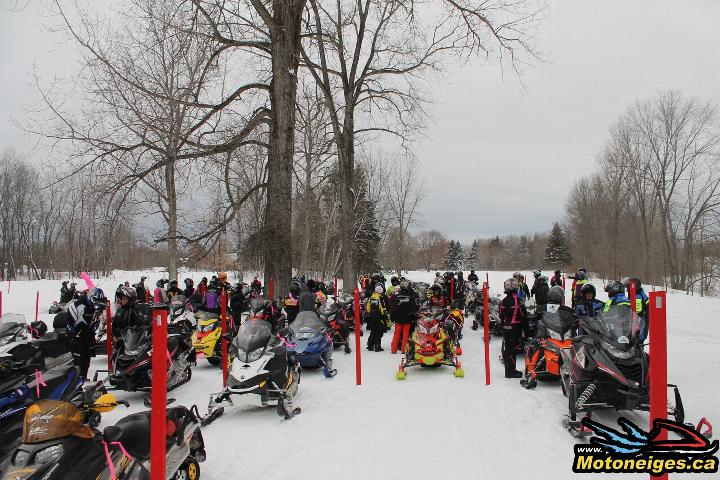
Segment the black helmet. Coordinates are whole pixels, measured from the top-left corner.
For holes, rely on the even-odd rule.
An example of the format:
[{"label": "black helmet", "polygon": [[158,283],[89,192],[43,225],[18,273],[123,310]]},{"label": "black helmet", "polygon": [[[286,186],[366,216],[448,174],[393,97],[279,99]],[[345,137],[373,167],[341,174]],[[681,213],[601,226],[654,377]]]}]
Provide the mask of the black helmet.
[{"label": "black helmet", "polygon": [[400,281],[396,276],[392,276],[390,280],[391,284],[395,286],[399,285]]},{"label": "black helmet", "polygon": [[312,279],[308,279],[310,280],[307,280],[306,284],[309,290],[314,293],[316,290],[316,282]]},{"label": "black helmet", "polygon": [[301,285],[296,281],[294,281],[290,283],[289,290],[290,293],[297,297],[300,293],[301,289]]},{"label": "black helmet", "polygon": [[594,285],[590,283],[589,283],[582,285],[581,292],[582,296],[584,297],[586,293],[591,292],[594,299],[596,295],[596,289]]},{"label": "black helmet", "polygon": [[171,280],[169,283],[169,287],[173,288],[177,288],[178,286],[178,281],[176,280]]},{"label": "black helmet", "polygon": [[533,275],[535,278],[539,278],[542,274],[542,271],[538,269],[533,271]]},{"label": "black helmet", "polygon": [[548,302],[554,304],[562,304],[564,299],[564,290],[559,286],[553,286],[549,291],[547,298]]},{"label": "black helmet", "polygon": [[137,299],[137,293],[135,289],[124,285],[119,287],[116,294],[118,298],[123,298],[123,297],[128,299],[130,303],[134,303]]},{"label": "black helmet", "polygon": [[146,276],[141,276],[141,282],[144,282],[147,278]]},{"label": "black helmet", "polygon": [[561,276],[562,272],[563,271],[559,269],[554,271],[555,275],[559,276],[557,277]]},{"label": "black helmet", "polygon": [[518,279],[517,279],[513,277],[506,280],[503,285],[505,294],[506,293],[511,293],[516,292],[519,288],[520,287]]},{"label": "black helmet", "polygon": [[69,282],[66,280],[67,281],[63,281],[62,284],[63,286],[67,286]]},{"label": "black helmet", "polygon": [[475,271],[476,270],[472,269],[471,268],[470,273],[475,273]]},{"label": "black helmet", "polygon": [[575,276],[576,281],[577,280],[583,280],[587,279],[587,275],[585,270],[584,272],[584,269],[579,269]]},{"label": "black helmet", "polygon": [[185,287],[192,288],[194,285],[194,281],[190,278],[186,278],[185,280],[184,278],[184,284],[187,286]]},{"label": "black helmet", "polygon": [[436,272],[435,275],[437,277],[439,277],[441,275],[440,272]]},{"label": "black helmet", "polygon": [[163,288],[165,283],[165,279],[159,279],[156,283],[156,287]]},{"label": "black helmet", "polygon": [[107,305],[107,299],[102,289],[95,287],[91,291],[88,297],[92,304],[97,308],[105,308]]},{"label": "black helmet", "polygon": [[34,339],[38,339],[46,333],[47,333],[48,329],[47,325],[42,321],[38,320],[30,323],[29,328],[31,335]]},{"label": "black helmet", "polygon": [[625,288],[623,284],[619,281],[613,281],[606,285],[605,290],[610,298],[620,295],[625,293]]}]

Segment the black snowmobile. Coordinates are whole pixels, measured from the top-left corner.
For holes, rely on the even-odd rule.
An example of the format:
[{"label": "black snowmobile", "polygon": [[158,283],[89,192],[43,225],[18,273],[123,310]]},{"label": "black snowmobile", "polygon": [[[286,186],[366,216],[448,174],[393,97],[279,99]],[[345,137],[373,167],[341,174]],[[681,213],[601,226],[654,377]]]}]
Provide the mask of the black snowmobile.
[{"label": "black snowmobile", "polygon": [[[113,353],[112,360],[113,367],[109,374],[107,381],[113,388],[128,391],[150,391],[152,384],[152,327],[149,323],[129,327],[124,330]],[[188,382],[191,378],[192,373],[191,366],[195,364],[195,354],[190,337],[191,333],[184,324],[172,324],[168,326],[167,355],[171,362],[168,368],[167,379],[168,391]],[[95,378],[97,380],[97,374],[107,370],[97,370]]]},{"label": "black snowmobile", "polygon": [[[564,395],[568,398],[569,413],[562,424],[576,437],[591,433],[581,424],[580,415],[585,414],[590,418],[592,410],[601,409],[649,411],[649,357],[638,338],[639,328],[638,318],[628,306],[619,305],[594,317],[581,317],[580,324],[584,334],[573,338],[571,346],[561,350],[562,359],[560,373]],[[684,408],[677,385],[668,384],[674,391],[674,405],[669,405],[668,416],[672,415],[678,423],[684,423]]]},{"label": "black snowmobile", "polygon": [[[102,478],[117,478],[139,480],[150,479],[150,411],[133,414],[123,418],[100,433],[94,426],[82,423],[87,411],[107,412],[122,402],[117,402],[110,393],[99,398],[92,404],[77,405],[67,402],[43,400],[30,407],[25,417],[22,442],[3,465],[3,479],[44,480],[94,480]],[[200,478],[199,463],[205,460],[204,442],[200,429],[200,423],[196,407],[189,409],[181,406],[167,409],[166,478],[174,480],[186,479],[195,480]]]},{"label": "black snowmobile", "polygon": [[286,350],[287,341],[282,336],[274,334],[268,321],[250,317],[242,324],[237,335],[230,345],[230,352],[232,357],[226,389],[210,396],[207,415],[203,420],[204,425],[213,421],[224,413],[224,408],[217,406],[223,402],[228,402],[232,405],[231,395],[258,395],[262,406],[276,404],[276,413],[288,420],[302,410],[293,406],[293,399],[297,391],[300,380],[300,367],[295,357]]},{"label": "black snowmobile", "polygon": [[[489,330],[492,335],[498,336],[502,336],[503,330],[499,315],[500,301],[499,297],[490,295],[488,299],[489,311]],[[475,308],[467,312],[473,311],[474,315],[473,322],[471,328],[476,331],[479,328],[483,329],[484,319],[484,294],[482,288],[476,293],[475,300]]]}]

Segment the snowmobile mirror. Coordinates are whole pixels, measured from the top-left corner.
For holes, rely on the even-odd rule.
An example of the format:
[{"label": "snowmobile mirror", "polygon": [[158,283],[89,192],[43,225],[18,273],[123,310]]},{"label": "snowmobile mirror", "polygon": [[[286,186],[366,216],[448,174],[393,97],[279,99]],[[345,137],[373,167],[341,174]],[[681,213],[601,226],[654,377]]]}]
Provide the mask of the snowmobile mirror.
[{"label": "snowmobile mirror", "polygon": [[119,441],[122,435],[122,429],[116,426],[107,426],[103,431],[103,438],[106,443],[110,443]]}]

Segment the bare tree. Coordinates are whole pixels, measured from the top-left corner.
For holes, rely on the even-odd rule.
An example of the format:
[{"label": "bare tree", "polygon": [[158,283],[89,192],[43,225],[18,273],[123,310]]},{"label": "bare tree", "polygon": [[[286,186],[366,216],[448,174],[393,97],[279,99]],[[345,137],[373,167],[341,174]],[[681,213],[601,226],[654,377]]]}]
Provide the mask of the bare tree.
[{"label": "bare tree", "polygon": [[418,205],[426,193],[422,181],[419,177],[419,164],[413,156],[404,156],[395,163],[398,167],[394,169],[390,178],[390,183],[387,194],[387,206],[392,227],[396,232],[395,267],[399,275],[402,271],[403,264],[403,254],[409,227],[417,221],[417,209]]}]

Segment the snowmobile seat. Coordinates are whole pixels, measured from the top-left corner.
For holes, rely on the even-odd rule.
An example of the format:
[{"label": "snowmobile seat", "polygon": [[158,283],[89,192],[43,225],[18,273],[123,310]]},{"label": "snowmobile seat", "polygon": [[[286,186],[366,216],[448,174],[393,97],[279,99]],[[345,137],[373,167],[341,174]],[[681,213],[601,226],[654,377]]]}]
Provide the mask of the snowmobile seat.
[{"label": "snowmobile seat", "polygon": [[68,343],[65,336],[53,331],[47,333],[35,341],[36,344],[45,356],[55,358],[65,354],[69,351]]},{"label": "snowmobile seat", "polygon": [[[150,415],[151,411],[145,411],[127,416],[118,421],[115,426],[121,430],[120,441],[125,449],[133,456],[145,460],[150,459],[150,428],[151,424]],[[167,409],[166,442],[166,448],[170,448],[177,438],[182,438],[186,427],[189,422],[185,420],[187,416],[189,420],[189,412],[187,408],[180,406]]]},{"label": "snowmobile seat", "polygon": [[67,329],[67,323],[68,311],[61,311],[54,316],[53,321],[53,330],[62,329]]}]

